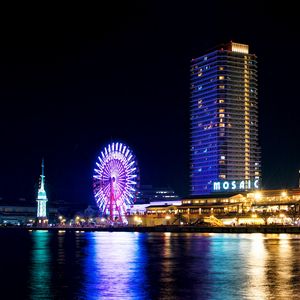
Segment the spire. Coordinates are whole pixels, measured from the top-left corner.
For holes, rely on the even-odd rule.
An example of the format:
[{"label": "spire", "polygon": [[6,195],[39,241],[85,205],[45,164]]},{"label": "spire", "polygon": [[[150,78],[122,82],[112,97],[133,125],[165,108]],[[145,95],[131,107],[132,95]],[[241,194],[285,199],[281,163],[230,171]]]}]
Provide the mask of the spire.
[{"label": "spire", "polygon": [[39,190],[45,191],[44,190],[44,177],[45,179],[44,172],[44,157],[42,160],[41,169],[42,167],[42,172],[40,176],[41,176],[41,185]]},{"label": "spire", "polygon": [[42,168],[42,176],[44,176],[44,157],[42,160],[42,166],[41,164]]}]

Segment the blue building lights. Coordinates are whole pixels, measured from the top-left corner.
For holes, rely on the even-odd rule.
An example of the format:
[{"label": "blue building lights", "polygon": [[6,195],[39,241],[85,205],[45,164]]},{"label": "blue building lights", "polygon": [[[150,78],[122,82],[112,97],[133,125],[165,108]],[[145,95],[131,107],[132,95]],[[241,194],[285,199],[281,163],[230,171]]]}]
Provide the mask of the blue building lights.
[{"label": "blue building lights", "polygon": [[257,64],[255,55],[249,54],[247,45],[230,42],[201,57],[192,60],[191,67],[191,100],[190,104],[191,118],[191,195],[205,195],[215,191],[213,187],[215,182],[226,181],[256,181],[260,179],[260,156],[258,142],[257,82]]},{"label": "blue building lights", "polygon": [[46,193],[44,179],[45,181],[44,170],[44,160],[42,160],[42,174],[39,176],[41,177],[40,186],[38,190],[38,195],[36,200],[37,202],[37,218],[40,219],[46,219],[47,217],[47,212],[46,205],[48,200],[47,197]]}]

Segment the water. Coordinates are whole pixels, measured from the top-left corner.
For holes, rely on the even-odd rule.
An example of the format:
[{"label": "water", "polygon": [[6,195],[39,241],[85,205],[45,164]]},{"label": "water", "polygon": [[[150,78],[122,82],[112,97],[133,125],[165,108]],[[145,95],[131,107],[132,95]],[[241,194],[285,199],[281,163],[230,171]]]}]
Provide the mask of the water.
[{"label": "water", "polygon": [[223,299],[300,299],[300,236],[284,234],[275,235],[251,234],[198,234],[103,232],[61,232],[0,230],[0,267],[1,276],[0,291],[1,299]]}]

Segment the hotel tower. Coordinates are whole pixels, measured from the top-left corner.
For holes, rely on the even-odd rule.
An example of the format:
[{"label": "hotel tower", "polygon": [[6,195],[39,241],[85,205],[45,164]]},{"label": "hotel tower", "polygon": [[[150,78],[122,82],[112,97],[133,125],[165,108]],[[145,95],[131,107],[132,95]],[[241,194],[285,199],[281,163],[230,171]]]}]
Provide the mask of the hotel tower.
[{"label": "hotel tower", "polygon": [[257,91],[257,62],[255,54],[250,54],[248,45],[231,42],[225,45],[220,46],[200,57],[192,60],[191,65],[191,99],[190,103],[191,131],[191,195],[205,195],[215,192],[223,192],[244,191],[258,188],[260,177],[260,151],[258,141],[258,114]]}]

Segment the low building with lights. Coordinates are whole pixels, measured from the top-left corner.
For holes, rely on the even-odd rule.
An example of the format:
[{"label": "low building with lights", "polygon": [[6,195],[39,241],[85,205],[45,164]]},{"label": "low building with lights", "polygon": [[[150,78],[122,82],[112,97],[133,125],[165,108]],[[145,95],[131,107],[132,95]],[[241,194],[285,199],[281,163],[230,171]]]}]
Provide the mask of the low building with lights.
[{"label": "low building with lights", "polygon": [[162,205],[167,204],[171,204],[175,203],[177,204],[181,204],[180,199],[180,198],[171,187],[164,187],[160,188],[154,187],[151,185],[142,185],[139,190],[137,196],[137,198],[135,202],[137,204],[149,204],[154,202]]},{"label": "low building with lights", "polygon": [[151,205],[146,208],[146,213],[137,219],[133,215],[129,220],[129,224],[136,225],[152,226],[161,225],[176,225],[209,223],[216,226],[222,225],[252,225],[277,224],[298,224],[300,217],[300,188],[295,189],[277,190],[262,190],[254,192],[233,194],[214,194],[190,198],[183,198],[181,206],[169,205]]},{"label": "low building with lights", "polygon": [[[36,221],[37,207],[33,201],[28,201],[22,198],[19,200],[10,200],[0,199],[0,225],[14,225],[19,226],[26,225],[30,226],[34,225]],[[58,214],[58,209],[52,207],[48,209],[48,215],[50,223],[55,222]]]},{"label": "low building with lights", "polygon": [[156,188],[151,185],[142,185],[138,193],[137,198],[134,204],[130,209],[129,214],[143,214],[147,212],[147,207],[161,205],[163,206],[168,205],[177,205],[175,206],[181,205],[181,201],[180,197],[176,194],[174,190],[169,187],[160,188]]}]

